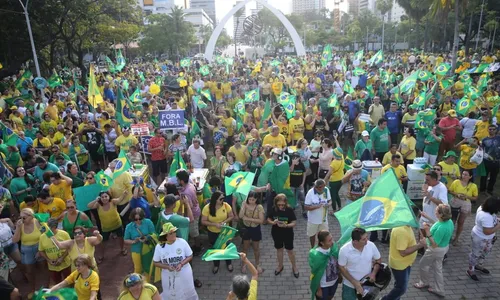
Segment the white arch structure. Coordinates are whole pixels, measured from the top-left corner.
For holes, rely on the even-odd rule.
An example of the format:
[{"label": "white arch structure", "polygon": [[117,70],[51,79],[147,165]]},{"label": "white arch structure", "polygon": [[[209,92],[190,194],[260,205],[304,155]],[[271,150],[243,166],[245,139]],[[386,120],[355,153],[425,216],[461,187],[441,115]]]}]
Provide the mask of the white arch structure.
[{"label": "white arch structure", "polygon": [[278,10],[269,4],[264,0],[244,0],[236,5],[228,12],[217,26],[213,32],[207,44],[205,52],[205,59],[211,62],[213,59],[213,55],[216,43],[225,25],[228,21],[239,9],[243,7],[248,3],[252,1],[258,2],[268,9],[280,20],[287,30],[292,38],[298,56],[305,56],[306,52],[303,44],[301,40],[299,35],[296,30],[287,18]]}]

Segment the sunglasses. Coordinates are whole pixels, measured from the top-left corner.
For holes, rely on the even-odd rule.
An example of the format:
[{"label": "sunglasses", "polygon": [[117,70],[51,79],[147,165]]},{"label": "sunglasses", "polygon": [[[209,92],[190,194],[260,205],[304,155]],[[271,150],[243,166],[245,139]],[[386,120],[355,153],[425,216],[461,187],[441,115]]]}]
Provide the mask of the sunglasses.
[{"label": "sunglasses", "polygon": [[141,221],[144,219],[142,218],[136,218],[133,220],[137,221]]},{"label": "sunglasses", "polygon": [[83,235],[83,232],[79,231],[75,232],[74,233],[75,237],[77,235]]}]

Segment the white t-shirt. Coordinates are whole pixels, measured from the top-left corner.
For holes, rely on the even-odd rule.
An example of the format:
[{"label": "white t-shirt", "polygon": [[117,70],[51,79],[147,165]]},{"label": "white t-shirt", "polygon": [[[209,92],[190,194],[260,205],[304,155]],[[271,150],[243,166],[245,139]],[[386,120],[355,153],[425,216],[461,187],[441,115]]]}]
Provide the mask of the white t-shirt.
[{"label": "white t-shirt", "polygon": [[192,163],[193,168],[203,168],[204,166],[204,162],[207,158],[205,151],[201,146],[197,149],[192,145],[190,145],[187,151],[187,153],[190,157],[191,165]]},{"label": "white t-shirt", "polygon": [[461,124],[463,128],[462,135],[463,138],[470,138],[474,135],[475,127],[476,123],[480,120],[475,119],[471,119],[467,117],[464,117],[464,118],[460,120],[460,124]]},{"label": "white t-shirt", "polygon": [[[444,204],[448,204],[448,191],[445,185],[440,181],[438,184],[432,187],[428,186],[427,190],[432,197],[440,200]],[[435,203],[429,200],[428,201],[426,196],[423,200],[423,210],[428,216],[433,217],[434,215],[433,221],[436,222],[437,218],[435,215],[435,210],[437,206]],[[424,222],[429,222],[429,220],[423,217],[420,218],[421,223]]]},{"label": "white t-shirt", "polygon": [[[352,242],[347,243],[340,249],[339,254],[339,265],[346,268],[350,275],[356,280],[360,280],[369,274],[372,270],[373,261],[380,259],[381,256],[379,251],[376,246],[373,242],[368,241],[366,245],[361,252],[352,246]],[[355,288],[349,280],[344,280],[343,282],[347,287]]]},{"label": "white t-shirt", "polygon": [[483,229],[486,228],[491,228],[497,225],[499,219],[495,216],[497,215],[492,215],[489,213],[482,211],[482,207],[480,206],[477,210],[477,212],[475,220],[475,225],[472,230],[473,233],[482,239],[490,240],[494,238],[495,234],[495,233],[488,235],[484,234]]},{"label": "white t-shirt", "polygon": [[0,248],[6,247],[12,244],[12,235],[13,237],[12,231],[8,224],[6,223],[0,223]]},{"label": "white t-shirt", "polygon": [[416,57],[413,55],[412,55],[408,58],[408,62],[412,64],[416,62]]},{"label": "white t-shirt", "polygon": [[307,193],[305,199],[305,206],[314,206],[319,204],[323,204],[324,206],[307,212],[308,218],[308,222],[312,224],[328,224],[328,220],[326,216],[328,209],[328,202],[331,201],[331,197],[329,189],[325,187],[322,194],[317,194],[314,188],[310,189]]},{"label": "white t-shirt", "polygon": [[[337,282],[340,271],[337,266],[337,262],[335,258],[331,255],[328,260],[327,266],[322,276],[320,283],[320,287],[324,288],[332,286]],[[317,247],[316,250],[324,254],[328,255],[330,251],[330,249],[326,249],[326,250],[320,247]]]}]

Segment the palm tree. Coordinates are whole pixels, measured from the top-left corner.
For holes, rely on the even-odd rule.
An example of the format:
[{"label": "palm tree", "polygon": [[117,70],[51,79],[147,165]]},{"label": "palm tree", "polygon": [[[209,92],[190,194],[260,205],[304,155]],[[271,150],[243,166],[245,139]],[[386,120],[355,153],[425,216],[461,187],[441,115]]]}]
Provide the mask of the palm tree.
[{"label": "palm tree", "polygon": [[171,13],[168,17],[170,22],[172,22],[175,31],[174,34],[174,39],[176,47],[176,51],[177,59],[179,59],[180,58],[179,53],[179,46],[178,48],[179,43],[178,42],[182,39],[182,35],[184,34],[181,29],[182,28],[185,21],[185,14],[182,8],[178,6],[175,6],[171,8]]},{"label": "palm tree", "polygon": [[381,12],[382,16],[382,34],[381,49],[384,50],[385,27],[385,16],[392,8],[392,0],[377,0],[376,2],[376,6],[379,11]]},{"label": "palm tree", "polygon": [[416,46],[420,48],[419,38],[419,34],[420,24],[424,16],[428,13],[429,1],[438,1],[436,0],[425,0],[421,1],[415,0],[396,0],[399,5],[403,8],[408,16],[416,22],[416,34],[417,38],[416,42]]}]

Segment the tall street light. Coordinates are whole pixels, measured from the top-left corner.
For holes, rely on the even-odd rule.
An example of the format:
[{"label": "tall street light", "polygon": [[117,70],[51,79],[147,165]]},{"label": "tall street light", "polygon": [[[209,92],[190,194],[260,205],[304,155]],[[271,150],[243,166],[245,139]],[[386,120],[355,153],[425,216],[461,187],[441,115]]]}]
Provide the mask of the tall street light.
[{"label": "tall street light", "polygon": [[23,4],[22,0],[19,0],[20,3],[23,9],[26,20],[32,50],[33,54],[33,58],[35,65],[37,76],[37,77],[41,77],[40,69],[37,56],[31,27],[28,10],[29,0],[26,1],[26,4]]}]

